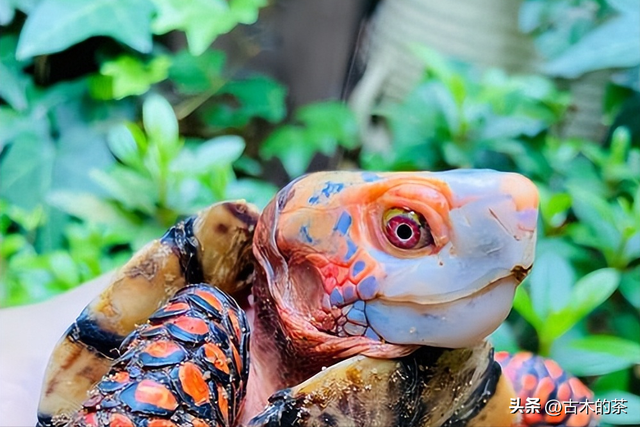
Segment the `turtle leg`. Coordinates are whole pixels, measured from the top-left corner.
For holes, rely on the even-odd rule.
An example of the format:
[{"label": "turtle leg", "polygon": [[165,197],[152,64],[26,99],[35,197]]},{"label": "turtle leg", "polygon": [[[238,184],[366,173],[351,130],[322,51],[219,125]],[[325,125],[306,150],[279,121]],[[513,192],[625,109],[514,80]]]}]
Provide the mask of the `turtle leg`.
[{"label": "turtle leg", "polygon": [[68,414],[77,409],[86,397],[86,393],[109,369],[115,358],[119,356],[118,349],[126,336],[139,324],[144,323],[155,310],[165,304],[170,297],[190,283],[214,283],[223,290],[233,293],[248,283],[252,270],[251,241],[258,214],[254,207],[244,202],[226,202],[213,205],[194,216],[175,225],[161,238],[150,243],[134,255],[130,261],[120,270],[111,284],[84,309],[56,346],[49,360],[42,389],[38,410],[39,425],[49,426],[53,417]]},{"label": "turtle leg", "polygon": [[[550,426],[559,426],[586,427],[598,425],[598,417],[595,410],[594,394],[582,382],[562,369],[555,361],[538,356],[528,352],[521,352],[511,355],[506,352],[498,352],[495,357],[502,367],[505,377],[509,379],[515,391],[511,397],[516,401],[511,405],[520,417],[519,425],[524,427],[541,425]],[[560,402],[559,408],[555,402]]]},{"label": "turtle leg", "polygon": [[[356,427],[389,426],[416,427],[502,426],[509,427],[516,419],[508,410],[510,387],[502,378],[499,365],[493,361],[493,350],[489,344],[484,343],[472,348],[450,350],[422,347],[410,355],[397,359],[376,359],[359,355],[327,368],[296,387],[280,391],[271,397],[267,408],[249,423],[249,427],[280,427],[333,426]],[[504,401],[504,405],[490,405],[494,398]],[[472,424],[481,419],[482,423]]]},{"label": "turtle leg", "polygon": [[139,327],[123,342],[121,349],[122,354],[103,378],[90,392],[81,409],[67,422],[66,427],[131,427],[136,426],[159,427],[180,427],[233,426],[245,394],[249,363],[249,328],[244,312],[234,300],[218,289],[206,284],[200,284],[183,288],[163,307],[154,313],[146,324]]}]

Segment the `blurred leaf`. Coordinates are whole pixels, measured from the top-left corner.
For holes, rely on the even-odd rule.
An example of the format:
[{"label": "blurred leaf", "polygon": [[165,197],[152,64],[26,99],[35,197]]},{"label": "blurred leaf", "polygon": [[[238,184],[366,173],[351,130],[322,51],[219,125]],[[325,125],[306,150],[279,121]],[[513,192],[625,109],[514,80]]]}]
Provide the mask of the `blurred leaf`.
[{"label": "blurred leaf", "polygon": [[50,268],[55,277],[62,282],[68,287],[70,287],[78,283],[80,279],[78,270],[74,261],[69,254],[65,252],[58,251],[50,254],[48,258]]},{"label": "blurred leaf", "polygon": [[43,0],[28,16],[20,36],[17,51],[18,60],[40,55],[59,52],[93,36],[109,36],[143,53],[150,52],[152,45],[150,23],[153,7],[149,0],[133,0],[125,2],[114,0]]},{"label": "blurred leaf", "polygon": [[305,133],[303,128],[291,126],[285,126],[274,131],[263,143],[260,149],[261,156],[267,160],[275,157],[279,158],[290,177],[295,177],[299,176],[305,172],[315,152],[315,148],[312,144],[305,141]]},{"label": "blurred leaf", "polygon": [[307,130],[310,134],[308,138],[311,141],[317,146],[319,151],[328,155],[333,154],[334,149],[326,150],[325,147],[335,147],[336,142],[343,147],[351,149],[355,148],[358,142],[357,138],[358,132],[357,123],[351,110],[343,103],[327,101],[302,107],[295,114],[296,119],[302,122],[306,125]]},{"label": "blurred leaf", "polygon": [[567,259],[552,252],[540,253],[537,258],[528,282],[530,287],[531,301],[534,308],[539,318],[544,319],[552,312],[556,312],[560,311],[570,303],[572,285],[575,281],[575,273]]},{"label": "blurred leaf", "polygon": [[101,186],[115,200],[123,204],[124,207],[133,210],[138,210],[152,216],[156,211],[157,193],[152,181],[126,168],[117,165],[108,172],[101,170],[93,170],[91,174],[92,180]]},{"label": "blurred leaf", "polygon": [[27,97],[26,95],[27,87],[30,83],[29,77],[21,71],[24,65],[15,60],[14,54],[18,40],[12,36],[2,36],[0,40],[0,81],[4,83],[0,85],[0,97],[15,109],[21,111],[27,109]]},{"label": "blurred leaf", "polygon": [[201,174],[206,173],[217,167],[224,167],[230,165],[241,156],[245,146],[243,139],[238,136],[229,135],[225,136],[217,137],[201,143],[193,150],[183,150],[172,166],[174,171],[183,171],[192,174]]},{"label": "blurred leaf", "polygon": [[628,302],[634,306],[635,308],[640,310],[640,267],[636,267],[628,272],[623,273],[619,288],[621,292]]},{"label": "blurred leaf", "polygon": [[113,154],[122,162],[127,165],[138,169],[141,165],[141,155],[138,150],[138,146],[130,130],[124,125],[119,125],[110,129],[107,138],[109,148]]},{"label": "blurred leaf", "polygon": [[159,11],[153,23],[153,31],[157,34],[163,34],[173,30],[181,30],[185,32],[188,42],[189,51],[196,56],[205,52],[218,35],[228,32],[238,23],[229,16],[229,6],[225,0],[197,0],[186,2],[179,0],[152,0]]},{"label": "blurred leaf", "polygon": [[179,138],[177,119],[171,106],[168,101],[161,96],[153,94],[146,98],[143,105],[143,118],[144,128],[150,139],[160,146],[162,151],[166,150],[166,154],[173,154],[176,148],[175,146]]},{"label": "blurred leaf", "polygon": [[637,12],[640,6],[640,2],[634,1],[635,6],[633,12],[627,11],[592,30],[576,44],[570,47],[561,55],[545,65],[544,70],[551,75],[568,78],[574,78],[590,71],[608,68],[616,68],[631,67],[640,64],[640,16]]},{"label": "blurred leaf", "polygon": [[188,94],[198,94],[214,88],[218,88],[222,86],[225,81],[221,75],[226,59],[224,52],[216,50],[208,50],[199,56],[193,56],[183,49],[173,57],[169,71],[169,77],[178,87],[181,93]]},{"label": "blurred leaf", "polygon": [[563,346],[556,345],[552,354],[553,358],[565,368],[575,375],[582,376],[602,375],[628,368],[636,364],[640,364],[640,344],[614,336],[598,335],[593,335],[580,339],[574,340]]},{"label": "blurred leaf", "polygon": [[519,286],[516,290],[513,305],[514,309],[538,331],[542,330],[543,324],[543,320],[538,317],[534,308],[530,297],[526,290],[523,286]]},{"label": "blurred leaf", "polygon": [[274,196],[278,190],[276,186],[270,183],[254,179],[240,179],[235,181],[230,182],[227,188],[227,197],[230,199],[244,199],[251,203],[257,205],[259,209],[263,209]]},{"label": "blurred leaf", "polygon": [[517,343],[516,335],[508,322],[504,322],[489,336],[489,340],[492,344],[496,351],[507,351],[512,354],[521,351]]},{"label": "blurred leaf", "polygon": [[252,118],[259,117],[273,123],[281,121],[286,115],[285,99],[286,95],[286,88],[274,80],[264,76],[257,76],[247,79],[229,82],[219,92],[231,95],[236,99],[233,106],[224,102],[213,104],[204,111],[204,118],[207,123],[220,128],[239,128],[248,124]]},{"label": "blurred leaf", "polygon": [[48,140],[41,140],[31,134],[23,134],[15,140],[1,160],[0,177],[0,197],[4,198],[14,204],[28,210],[35,208],[38,204],[43,202],[45,195],[51,184],[51,176],[55,154],[52,142]]},{"label": "blurred leaf", "polygon": [[616,425],[636,425],[640,424],[640,396],[621,390],[616,390],[596,395],[596,398],[613,403],[614,401],[620,403],[622,406],[619,411],[604,413],[601,417],[601,422]]},{"label": "blurred leaf", "polygon": [[49,194],[48,199],[49,203],[67,213],[90,223],[99,223],[134,231],[133,225],[122,212],[119,211],[106,201],[99,198],[93,195],[84,193],[77,193],[66,191],[56,191]]},{"label": "blurred leaf", "polygon": [[139,59],[135,57],[127,55],[123,55],[112,61],[104,62],[101,67],[99,76],[94,76],[90,83],[90,90],[93,96],[99,99],[121,99],[133,95],[141,95],[147,92],[152,84],[162,81],[168,77],[168,70],[171,63],[168,57],[164,56],[156,56],[152,60],[145,64]]},{"label": "blurred leaf", "polygon": [[547,340],[552,340],[562,335],[588,314],[605,301],[616,289],[620,280],[620,276],[618,272],[613,269],[599,269],[584,276],[576,283],[572,290],[569,302],[563,309],[553,312],[546,318],[541,335]]}]

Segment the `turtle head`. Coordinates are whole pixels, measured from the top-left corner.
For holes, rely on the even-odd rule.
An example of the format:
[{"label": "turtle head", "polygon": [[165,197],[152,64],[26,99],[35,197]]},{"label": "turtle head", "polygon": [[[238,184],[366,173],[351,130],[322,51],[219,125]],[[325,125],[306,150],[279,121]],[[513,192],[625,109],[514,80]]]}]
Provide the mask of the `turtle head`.
[{"label": "turtle head", "polygon": [[257,227],[253,250],[266,273],[269,290],[284,329],[290,329],[316,343],[329,343],[347,352],[384,356],[393,353],[388,349],[424,345],[453,348],[470,346],[485,338],[505,319],[511,308],[515,290],[532,266],[535,246],[538,194],[532,182],[520,175],[487,170],[456,170],[436,173],[422,172],[412,173],[328,172],[304,176],[283,189],[264,212]]}]

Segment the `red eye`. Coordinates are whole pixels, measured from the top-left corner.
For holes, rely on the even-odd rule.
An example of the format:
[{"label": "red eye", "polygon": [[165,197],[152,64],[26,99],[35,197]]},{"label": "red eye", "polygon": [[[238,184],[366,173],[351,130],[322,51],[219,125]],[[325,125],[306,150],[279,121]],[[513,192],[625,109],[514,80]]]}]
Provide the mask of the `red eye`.
[{"label": "red eye", "polygon": [[390,243],[399,248],[404,249],[418,249],[433,244],[434,240],[427,223],[423,216],[411,210],[398,208],[389,209],[384,215],[383,220],[384,231]]}]

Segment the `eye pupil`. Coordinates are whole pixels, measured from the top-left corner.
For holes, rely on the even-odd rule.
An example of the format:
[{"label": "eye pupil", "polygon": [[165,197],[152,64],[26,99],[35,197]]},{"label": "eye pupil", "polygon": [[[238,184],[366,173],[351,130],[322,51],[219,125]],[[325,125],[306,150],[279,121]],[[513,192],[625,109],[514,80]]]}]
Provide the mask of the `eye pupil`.
[{"label": "eye pupil", "polygon": [[399,239],[406,240],[412,237],[413,233],[413,232],[410,226],[406,224],[401,224],[396,228],[396,233]]}]

